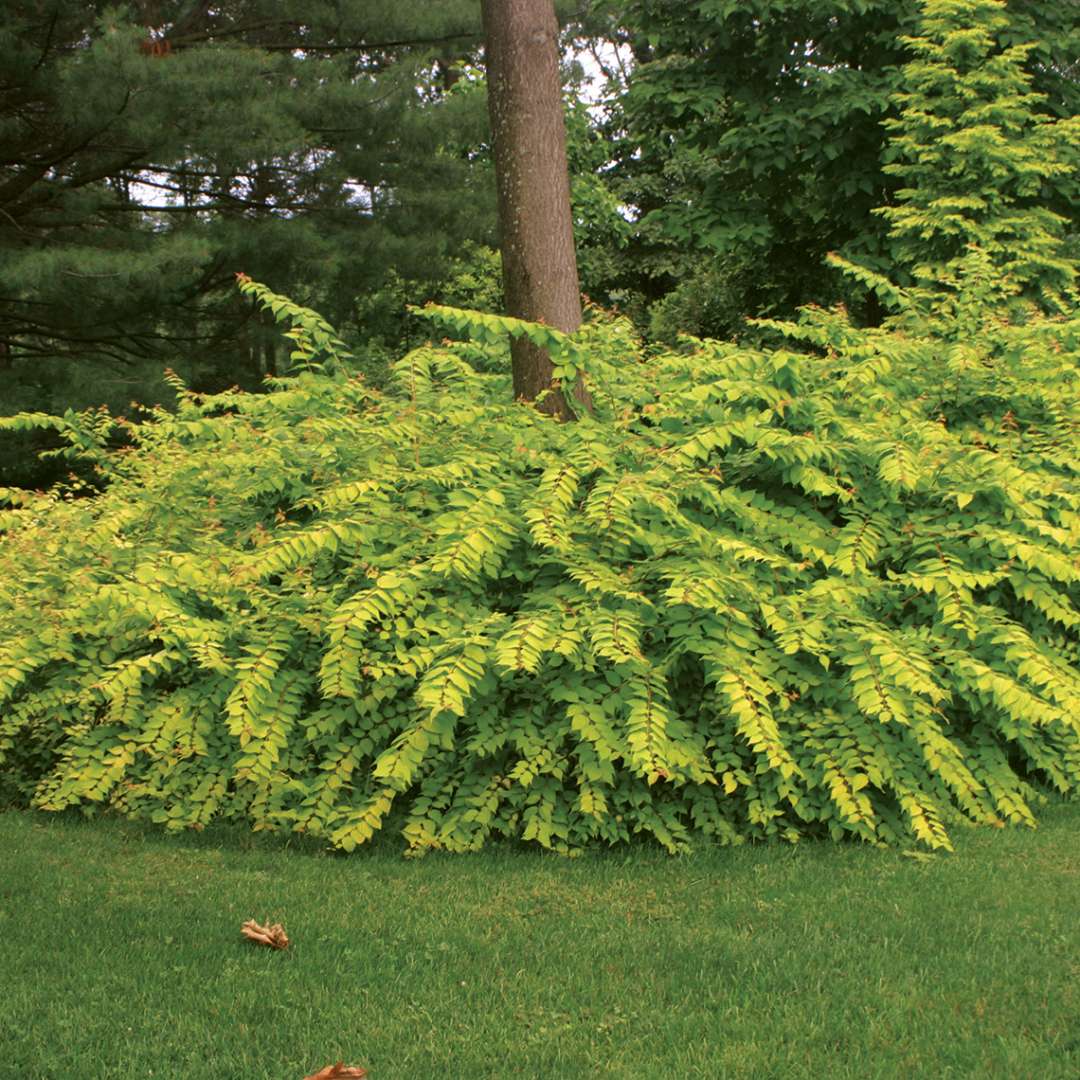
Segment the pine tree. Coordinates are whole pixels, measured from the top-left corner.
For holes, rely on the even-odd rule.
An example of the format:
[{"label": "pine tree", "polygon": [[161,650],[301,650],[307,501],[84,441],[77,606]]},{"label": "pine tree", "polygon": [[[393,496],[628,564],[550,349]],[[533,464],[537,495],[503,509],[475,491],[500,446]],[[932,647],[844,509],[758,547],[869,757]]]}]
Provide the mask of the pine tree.
[{"label": "pine tree", "polygon": [[483,94],[446,93],[439,58],[471,54],[480,44],[480,13],[471,0],[374,2],[370,0],[196,3],[167,0],[132,5],[127,14],[105,2],[15,0],[6,5],[0,39],[0,346],[18,371],[56,359],[150,360],[158,371],[170,362],[191,375],[192,357],[212,353],[227,364],[219,385],[252,381],[275,364],[266,325],[231,289],[234,271],[246,270],[319,305],[348,327],[354,297],[380,285],[390,264],[403,276],[431,280],[464,237],[489,238],[494,218],[486,168],[478,172],[458,148],[484,139]]}]

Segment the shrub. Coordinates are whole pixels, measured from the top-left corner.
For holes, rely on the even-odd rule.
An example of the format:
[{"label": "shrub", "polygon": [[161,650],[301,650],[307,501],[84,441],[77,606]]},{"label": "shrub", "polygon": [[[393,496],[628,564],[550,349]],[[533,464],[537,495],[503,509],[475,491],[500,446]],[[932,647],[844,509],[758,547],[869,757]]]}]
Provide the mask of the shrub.
[{"label": "shrub", "polygon": [[[807,310],[799,324],[766,324],[789,342],[770,351],[689,339],[678,352],[644,353],[626,323],[597,315],[573,341],[543,327],[438,307],[423,313],[474,341],[415,349],[396,364],[385,393],[351,375],[331,330],[317,317],[248,282],[243,285],[291,325],[300,370],[263,395],[194,396],[176,379],[180,410],[137,426],[99,414],[8,417],[0,428],[52,425],[104,475],[101,494],[3,492],[0,530],[0,761],[19,797],[46,809],[104,804],[175,827],[201,827],[217,816],[321,835],[345,851],[367,841],[396,807],[409,849],[473,850],[495,835],[566,851],[647,833],[673,851],[692,842],[821,835],[949,848],[948,826],[962,821],[1030,824],[1041,787],[1075,792],[1080,775],[1077,320],[986,321],[976,338],[950,338],[912,309],[880,329],[856,330],[840,311]],[[555,351],[561,376],[587,372],[598,414],[564,425],[510,399],[507,368],[492,373],[509,333],[526,333]],[[104,442],[118,424],[136,446],[109,453]]]}]

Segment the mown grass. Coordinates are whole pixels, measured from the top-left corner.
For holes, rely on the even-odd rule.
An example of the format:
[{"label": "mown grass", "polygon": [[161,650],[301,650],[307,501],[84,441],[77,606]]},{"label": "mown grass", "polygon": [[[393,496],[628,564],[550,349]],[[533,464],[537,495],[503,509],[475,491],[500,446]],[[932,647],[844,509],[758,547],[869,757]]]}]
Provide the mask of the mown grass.
[{"label": "mown grass", "polygon": [[[1047,808],[1038,831],[963,832],[956,856],[920,860],[852,845],[724,849],[677,860],[651,849],[568,860],[516,850],[406,862],[387,848],[346,857],[226,830],[173,838],[129,822],[14,812],[0,814],[0,1077],[39,1080],[165,1077],[186,1080],[296,1080],[337,1058],[369,1068],[372,1080],[528,1077],[743,1078],[1080,1077],[1080,804]],[[284,922],[294,945],[279,954],[242,941],[238,926],[247,917]]]}]

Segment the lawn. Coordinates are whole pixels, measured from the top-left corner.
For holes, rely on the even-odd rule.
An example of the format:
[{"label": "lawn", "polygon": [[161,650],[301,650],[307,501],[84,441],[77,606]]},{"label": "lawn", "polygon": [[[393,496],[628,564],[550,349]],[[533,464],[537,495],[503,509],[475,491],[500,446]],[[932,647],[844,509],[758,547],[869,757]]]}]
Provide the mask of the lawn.
[{"label": "lawn", "polygon": [[[651,848],[567,860],[526,850],[402,861],[394,844],[346,857],[228,829],[175,837],[128,822],[14,812],[0,814],[0,1078],[34,1080],[166,1077],[187,1080],[296,1080],[337,1059],[369,1068],[371,1080],[531,1077],[737,1078],[1011,1077],[1080,1077],[1080,804],[1048,807],[1037,831],[962,831],[956,855],[918,858],[851,845],[768,846],[716,850],[677,860]],[[294,944],[279,953],[243,941],[238,928],[248,918],[283,922]]]}]

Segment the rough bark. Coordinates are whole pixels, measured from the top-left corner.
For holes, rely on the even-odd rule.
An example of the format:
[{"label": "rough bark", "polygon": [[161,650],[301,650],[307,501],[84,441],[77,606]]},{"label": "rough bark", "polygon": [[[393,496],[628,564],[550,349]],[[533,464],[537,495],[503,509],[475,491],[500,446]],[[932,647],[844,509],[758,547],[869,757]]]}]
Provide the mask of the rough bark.
[{"label": "rough bark", "polygon": [[[504,289],[508,315],[546,324],[567,333],[577,330],[581,320],[581,302],[574,245],[559,67],[558,26],[553,0],[483,0],[488,96],[496,174]],[[523,339],[511,343],[514,397],[533,402],[552,385],[552,362],[546,351]],[[568,420],[574,416],[560,390],[554,391],[537,404],[541,410]],[[587,409],[592,405],[583,386],[576,389],[575,398]]]}]

